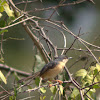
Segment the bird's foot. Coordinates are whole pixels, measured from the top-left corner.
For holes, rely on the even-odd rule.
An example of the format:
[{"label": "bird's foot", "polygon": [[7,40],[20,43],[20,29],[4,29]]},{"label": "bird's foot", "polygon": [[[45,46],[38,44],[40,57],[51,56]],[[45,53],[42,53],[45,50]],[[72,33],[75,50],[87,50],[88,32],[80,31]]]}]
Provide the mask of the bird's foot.
[{"label": "bird's foot", "polygon": [[[64,81],[58,80],[52,80],[52,82],[57,82],[61,85],[63,82]],[[48,87],[52,87],[52,85],[53,84],[49,83]]]},{"label": "bird's foot", "polygon": [[48,87],[52,87],[52,84],[49,84]]},{"label": "bird's foot", "polygon": [[57,82],[61,85],[63,82],[64,81],[58,80],[54,80]]},{"label": "bird's foot", "polygon": [[64,81],[58,80],[52,80],[53,82],[57,82],[61,85],[63,82]]}]

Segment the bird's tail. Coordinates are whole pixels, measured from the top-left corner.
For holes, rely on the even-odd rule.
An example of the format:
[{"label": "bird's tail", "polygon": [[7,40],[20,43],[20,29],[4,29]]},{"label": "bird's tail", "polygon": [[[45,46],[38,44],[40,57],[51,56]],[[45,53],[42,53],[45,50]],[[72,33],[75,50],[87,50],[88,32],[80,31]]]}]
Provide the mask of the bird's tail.
[{"label": "bird's tail", "polygon": [[22,79],[18,81],[18,83],[22,83],[24,81],[28,81],[30,79],[34,79],[39,76],[40,76],[40,72],[36,72],[36,73],[32,75]]}]

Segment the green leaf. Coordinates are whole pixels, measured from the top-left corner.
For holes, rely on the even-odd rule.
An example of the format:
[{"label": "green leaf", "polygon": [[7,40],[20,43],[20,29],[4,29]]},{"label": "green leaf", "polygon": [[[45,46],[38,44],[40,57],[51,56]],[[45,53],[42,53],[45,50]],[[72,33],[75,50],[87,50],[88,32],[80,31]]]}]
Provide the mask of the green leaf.
[{"label": "green leaf", "polygon": [[18,91],[15,87],[14,90],[14,95],[16,98],[17,95],[17,91]]},{"label": "green leaf", "polygon": [[100,81],[100,73],[99,73],[96,78],[97,78],[98,81]]},{"label": "green leaf", "polygon": [[3,5],[8,2],[5,1],[7,0],[0,0],[0,12],[3,12],[4,10],[4,9]]},{"label": "green leaf", "polygon": [[43,100],[47,97],[45,96],[43,96]]},{"label": "green leaf", "polygon": [[90,89],[90,91],[88,92],[95,93],[96,91],[96,89]]},{"label": "green leaf", "polygon": [[0,12],[3,12],[4,10],[3,6],[0,6]]},{"label": "green leaf", "polygon": [[0,17],[1,19],[2,15],[0,12]]},{"label": "green leaf", "polygon": [[6,78],[5,77],[1,71],[0,72],[0,77],[2,81],[6,84],[7,84]]},{"label": "green leaf", "polygon": [[15,17],[12,16],[8,18],[7,21],[7,25],[10,25],[15,18]]},{"label": "green leaf", "polygon": [[94,71],[94,75],[97,75],[98,71],[96,68]]},{"label": "green leaf", "polygon": [[[93,100],[94,100],[94,93],[97,91],[94,89],[90,89],[89,92],[87,92],[88,97],[89,97]],[[89,100],[91,99],[86,98]],[[89,89],[88,87],[87,91],[88,89]]]},{"label": "green leaf", "polygon": [[63,95],[63,86],[61,85],[59,85],[60,90],[59,93],[61,95]]},{"label": "green leaf", "polygon": [[50,87],[51,92],[54,94],[55,94],[57,90],[56,86],[51,86],[53,87]]},{"label": "green leaf", "polygon": [[36,61],[39,63],[43,62],[42,61],[41,57],[38,55],[36,55]]},{"label": "green leaf", "polygon": [[46,89],[43,87],[41,88],[40,89],[40,90],[42,93],[46,93]]},{"label": "green leaf", "polygon": [[96,67],[96,68],[99,72],[100,70],[100,66],[97,62]]},{"label": "green leaf", "polygon": [[[87,93],[87,96],[89,96],[87,97],[87,100],[91,100],[89,99],[90,97],[92,100],[94,100],[90,92]],[[89,97],[89,98],[88,98]]]},{"label": "green leaf", "polygon": [[92,88],[100,88],[100,86],[96,84],[92,86],[94,87]]},{"label": "green leaf", "polygon": [[53,96],[52,97],[51,95],[50,100],[53,100]]},{"label": "green leaf", "polygon": [[6,28],[5,30],[1,30],[0,33],[1,34],[5,32],[9,32],[8,31]]},{"label": "green leaf", "polygon": [[93,75],[87,75],[86,78],[86,82],[90,84],[92,83],[93,79]]},{"label": "green leaf", "polygon": [[2,56],[0,59],[0,62],[4,63],[4,58]]},{"label": "green leaf", "polygon": [[38,86],[39,86],[40,78],[38,76],[35,80],[35,84]]},{"label": "green leaf", "polygon": [[79,94],[79,90],[75,87],[73,91],[72,90],[71,98],[75,99],[77,95],[78,97]]},{"label": "green leaf", "polygon": [[82,76],[83,79],[87,74],[87,71],[84,69],[80,69],[80,70],[76,72],[76,76]]},{"label": "green leaf", "polygon": [[40,100],[44,100],[46,97],[47,96],[43,96],[43,98],[41,95]]},{"label": "green leaf", "polygon": [[14,96],[10,96],[9,99],[10,100],[15,100],[15,97]]},{"label": "green leaf", "polygon": [[5,10],[5,11],[9,17],[15,17],[14,14],[15,13],[11,10],[10,9],[8,4],[6,2],[3,6]]},{"label": "green leaf", "polygon": [[1,0],[1,2],[0,2],[2,6],[6,3],[7,3],[6,0]]},{"label": "green leaf", "polygon": [[0,27],[5,27],[6,26],[6,22],[3,20],[1,20],[0,23]]},{"label": "green leaf", "polygon": [[36,61],[37,65],[36,64],[35,71],[37,72],[39,70],[41,70],[39,69],[45,65],[45,63],[41,58],[39,55],[34,56],[36,57]]}]

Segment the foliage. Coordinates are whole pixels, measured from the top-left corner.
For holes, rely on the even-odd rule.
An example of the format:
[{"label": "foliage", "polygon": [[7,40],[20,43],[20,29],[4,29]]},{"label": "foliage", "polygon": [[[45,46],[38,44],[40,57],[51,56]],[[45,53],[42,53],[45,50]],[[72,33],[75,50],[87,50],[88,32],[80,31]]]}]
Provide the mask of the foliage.
[{"label": "foliage", "polygon": [[2,81],[6,84],[7,84],[6,78],[5,77],[1,71],[0,72],[0,77]]},{"label": "foliage", "polygon": [[[68,3],[67,0],[61,0],[58,4],[58,0],[56,5],[55,5],[45,8],[47,7],[41,8],[35,8],[31,11],[27,11],[27,5],[34,1],[29,1],[25,2],[25,1],[18,3],[14,4],[12,0],[10,0],[6,2],[6,0],[0,0],[0,33],[1,39],[0,44],[1,42],[0,53],[0,57],[1,55],[0,62],[1,62],[0,67],[8,71],[7,76],[6,74],[7,78],[11,73],[15,73],[13,75],[15,80],[12,86],[12,89],[9,89],[8,91],[1,86],[3,90],[1,93],[3,95],[3,92],[5,92],[4,96],[2,96],[0,98],[4,99],[5,98],[11,100],[16,100],[18,96],[25,93],[27,94],[28,93],[31,99],[31,91],[32,92],[36,92],[36,90],[39,94],[39,99],[42,100],[46,100],[47,98],[46,93],[48,92],[49,93],[50,91],[50,100],[60,99],[73,100],[88,100],[96,98],[96,89],[100,89],[100,66],[99,62],[100,62],[96,57],[92,51],[96,51],[95,50],[90,47],[99,49],[97,51],[99,51],[100,47],[86,41],[81,38],[81,30],[80,28],[79,33],[80,34],[76,35],[70,30],[67,27],[62,21],[53,20],[52,17],[60,7],[66,7],[67,5],[71,6],[72,5],[79,4],[86,1],[82,0],[78,1],[79,0],[72,0]],[[80,52],[82,51],[83,53],[78,54],[79,59],[74,62],[71,67],[77,63],[79,61],[84,61],[85,66],[88,62],[89,57],[94,58],[96,63],[87,68],[85,67],[81,69],[76,72],[75,76],[72,75],[67,67],[65,67],[65,72],[64,72],[60,75],[61,80],[63,80],[63,84],[59,84],[59,82],[54,82],[47,80],[43,79],[41,83],[41,79],[38,77],[34,77],[35,74],[31,75],[31,78],[29,73],[15,69],[4,64],[1,64],[5,62],[4,61],[3,54],[4,54],[3,49],[3,43],[4,39],[3,37],[6,32],[8,32],[8,28],[19,24],[22,23],[23,27],[24,28],[26,33],[30,36],[34,45],[35,50],[33,50],[35,54],[34,58],[34,62],[33,69],[32,68],[33,73],[40,71],[43,66],[51,60],[53,60],[59,55],[67,55],[68,51],[72,50],[76,50]],[[60,34],[63,38],[63,44],[64,42],[63,48],[55,44],[59,41],[54,40],[57,42],[53,44],[52,38],[47,34],[52,31],[53,35],[55,35],[53,31],[53,30],[57,30],[55,31]],[[45,12],[49,11],[49,15],[51,10],[52,11],[54,12],[47,18],[46,18],[39,16],[38,17],[36,13],[32,13],[34,14],[34,16],[29,13],[31,12],[39,12],[45,11]],[[68,34],[65,33],[68,33],[73,37],[75,38],[70,47],[67,47],[67,40],[66,38]],[[73,47],[77,39],[86,49],[81,49],[75,48]],[[0,78],[7,86],[7,80],[6,78],[0,70]],[[19,74],[22,75],[29,76],[29,81],[26,77],[26,80],[22,79],[22,81],[18,80],[20,79]],[[16,5],[20,5],[24,3],[26,5],[25,6],[23,10],[19,9]],[[45,1],[40,0],[41,4]],[[16,38],[11,38],[16,40],[18,39]],[[87,55],[84,58],[84,54]],[[56,38],[54,38],[58,40],[60,39]],[[32,93],[33,96],[35,94],[33,93]],[[37,2],[36,0],[34,3]],[[59,78],[59,75],[58,77],[55,78]],[[27,97],[23,98],[26,99]]]},{"label": "foliage", "polygon": [[[100,83],[99,85],[100,81],[100,66],[97,62],[96,66],[89,66],[91,67],[87,70],[83,69],[80,69],[80,70],[76,72],[76,76],[79,77],[81,77],[80,81],[81,83],[82,88],[84,88],[83,94],[87,93],[85,92],[88,91],[87,94],[89,97],[93,99],[94,97],[94,93],[96,93],[96,89],[99,88],[100,88]],[[75,99],[77,96],[78,94],[79,96],[79,92],[75,92],[79,90],[75,87],[72,93],[72,95],[73,93],[72,98],[74,97]]]}]

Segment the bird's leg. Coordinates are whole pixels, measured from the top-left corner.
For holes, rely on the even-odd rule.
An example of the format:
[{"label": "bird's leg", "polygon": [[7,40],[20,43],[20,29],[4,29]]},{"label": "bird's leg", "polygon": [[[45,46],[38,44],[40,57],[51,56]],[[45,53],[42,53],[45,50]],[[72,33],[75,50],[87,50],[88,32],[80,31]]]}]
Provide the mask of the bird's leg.
[{"label": "bird's leg", "polygon": [[52,87],[52,84],[49,84],[48,87]]},{"label": "bird's leg", "polygon": [[[61,85],[63,82],[64,81],[58,80],[48,80],[51,82],[57,82]],[[49,87],[53,86],[51,85],[53,84],[49,83]]]},{"label": "bird's leg", "polygon": [[58,80],[54,80],[57,82],[61,85],[63,82],[64,81]]}]

